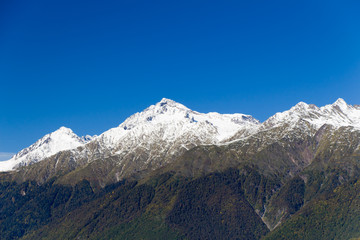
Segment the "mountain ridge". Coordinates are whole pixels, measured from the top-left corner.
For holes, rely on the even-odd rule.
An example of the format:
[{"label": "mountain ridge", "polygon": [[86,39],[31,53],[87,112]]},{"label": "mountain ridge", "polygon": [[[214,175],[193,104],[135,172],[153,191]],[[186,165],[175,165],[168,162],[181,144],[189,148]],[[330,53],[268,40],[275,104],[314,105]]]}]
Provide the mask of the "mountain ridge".
[{"label": "mountain ridge", "polygon": [[[168,146],[162,151],[170,151],[168,155],[175,155],[179,148],[186,150],[198,145],[215,144],[224,144],[250,136],[258,132],[267,130],[285,124],[291,129],[294,125],[299,126],[299,122],[304,121],[309,123],[314,129],[318,129],[326,123],[337,128],[343,126],[350,126],[356,129],[360,129],[360,109],[354,105],[348,105],[341,97],[333,103],[319,108],[315,105],[300,102],[287,111],[274,114],[262,123],[250,115],[240,114],[222,114],[211,112],[206,114],[191,110],[182,104],[163,97],[160,102],[150,106],[141,112],[136,113],[127,118],[124,122],[115,127],[108,130],[98,136],[81,138],[74,134],[71,129],[63,127],[52,133],[46,135],[29,147],[22,150],[7,161],[0,162],[0,171],[7,171],[38,162],[61,151],[68,150],[74,150],[79,147],[85,147],[80,151],[81,155],[91,159],[95,149],[97,157],[104,157],[119,154],[126,154],[130,149],[143,147],[143,151],[149,151],[153,146],[149,142],[155,143],[162,142],[164,146],[169,141],[174,147]],[[72,136],[70,137],[60,137],[58,141],[59,148],[53,143],[51,147],[43,146],[50,141],[50,135],[56,135],[63,132],[63,136]],[[36,148],[45,148],[40,150]]]},{"label": "mountain ridge", "polygon": [[[323,206],[324,201],[332,206],[338,206],[328,196],[336,200],[342,196],[336,190],[350,185],[348,194],[359,196],[351,186],[354,181],[360,179],[360,131],[357,127],[358,108],[345,103],[342,99],[321,108],[301,102],[285,112],[276,114],[266,123],[256,123],[240,115],[200,114],[166,98],[142,112],[134,114],[123,123],[75,149],[61,151],[36,163],[22,166],[13,171],[0,174],[1,202],[3,209],[0,213],[1,231],[8,235],[17,234],[31,240],[38,236],[48,237],[59,233],[59,239],[81,237],[99,239],[99,235],[124,237],[130,232],[138,236],[146,236],[150,231],[156,239],[163,235],[184,234],[190,239],[197,239],[198,234],[214,234],[220,239],[235,235],[245,239],[259,239],[264,236],[283,234],[294,237],[292,233],[305,228],[308,236],[321,236],[321,230],[314,228],[307,216],[307,211],[315,211],[316,222],[327,216],[337,223],[337,230],[333,231],[332,226],[321,223],[331,238],[340,239],[354,221],[356,226],[360,226],[360,220],[346,221],[344,229],[336,218],[336,212],[328,211],[316,212],[317,206]],[[218,122],[211,123],[211,117],[231,125],[240,129],[235,135],[224,141],[218,136],[226,136],[227,131],[221,128]],[[339,205],[340,211],[346,216],[347,204]],[[153,224],[161,226],[158,233],[151,232]],[[350,236],[360,236],[354,228]],[[26,232],[18,233],[16,229],[22,229]],[[27,224],[29,219],[33,219],[33,224]],[[111,226],[118,228],[114,233]],[[337,236],[337,231],[341,231],[342,235]]]},{"label": "mountain ridge", "polygon": [[[139,145],[137,140],[141,141],[146,134],[149,142],[153,133],[159,134],[158,139],[152,140],[153,144],[159,141],[166,142],[178,142],[182,148],[187,149],[199,144],[214,144],[227,137],[230,136],[238,130],[246,128],[250,130],[247,124],[252,126],[260,123],[249,115],[239,114],[225,114],[213,113],[203,114],[189,109],[181,104],[169,99],[163,98],[160,102],[147,108],[143,111],[132,115],[117,127],[108,130],[98,136],[93,137],[89,142],[76,136],[73,137],[77,139],[83,144],[73,144],[73,147],[61,148],[57,152],[53,151],[53,154],[66,149],[73,150],[78,147],[82,147],[90,143],[90,146],[81,152],[84,153],[88,150],[88,155],[95,154],[89,148],[94,149],[100,155],[108,151],[110,155],[123,152],[130,148]],[[29,150],[29,148],[34,148],[41,139],[34,144],[28,148],[19,152],[16,156]],[[32,161],[30,160],[23,164],[18,166],[23,166],[29,163],[37,162],[40,160],[36,157]],[[0,164],[0,170],[12,170],[8,168],[2,169]],[[17,161],[16,164],[12,163],[11,167],[16,167]],[[150,148],[146,144],[141,147]],[[12,159],[9,161],[13,162],[18,158]],[[44,159],[50,155],[43,155]],[[182,142],[181,138],[188,139]],[[41,138],[47,138],[49,134]],[[9,162],[5,162],[1,165],[5,165]],[[126,142],[126,146],[122,145]],[[58,132],[56,131],[49,135]],[[107,154],[101,156],[107,156]]]}]

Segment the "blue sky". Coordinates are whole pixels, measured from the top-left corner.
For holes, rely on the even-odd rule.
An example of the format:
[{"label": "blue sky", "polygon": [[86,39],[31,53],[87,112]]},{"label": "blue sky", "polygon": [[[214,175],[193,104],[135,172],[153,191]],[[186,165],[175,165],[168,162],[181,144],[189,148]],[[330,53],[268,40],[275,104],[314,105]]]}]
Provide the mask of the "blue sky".
[{"label": "blue sky", "polygon": [[360,104],[360,3],[356,1],[148,1],[129,0],[117,1],[20,0],[16,1],[5,0],[0,2],[0,153],[18,151],[63,125],[72,128],[77,135],[98,134],[121,123],[126,117],[159,101],[164,97],[170,98],[200,112],[241,113],[250,114],[262,121],[277,112],[286,110],[301,100],[320,106],[331,103],[341,96],[350,104]]}]

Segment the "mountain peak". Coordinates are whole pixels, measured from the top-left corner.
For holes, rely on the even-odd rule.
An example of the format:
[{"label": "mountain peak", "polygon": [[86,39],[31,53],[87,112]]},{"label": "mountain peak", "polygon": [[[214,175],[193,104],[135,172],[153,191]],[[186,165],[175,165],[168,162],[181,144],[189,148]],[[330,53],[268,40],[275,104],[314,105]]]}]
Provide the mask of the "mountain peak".
[{"label": "mountain peak", "polygon": [[291,126],[295,126],[299,120],[304,120],[308,122],[316,128],[320,128],[322,125],[327,124],[332,125],[337,127],[344,126],[352,126],[358,128],[360,127],[358,123],[360,119],[360,114],[357,108],[347,104],[341,97],[332,104],[327,105],[319,108],[315,105],[311,104],[307,104],[301,101],[289,110],[276,114],[264,122],[266,127],[276,126],[285,122],[290,123],[292,122]]},{"label": "mountain peak", "polygon": [[310,107],[309,106],[307,103],[300,101],[300,102],[295,105],[295,106],[290,109],[295,110],[302,110],[300,111],[306,110]]},{"label": "mountain peak", "polygon": [[339,98],[331,105],[334,106],[339,106],[341,108],[347,108],[348,106],[348,105],[345,101],[344,99],[340,98]]},{"label": "mountain peak", "polygon": [[68,134],[74,134],[72,130],[73,129],[68,128],[64,126],[61,126],[60,128],[50,134],[59,133],[66,134],[70,135]]},{"label": "mountain peak", "polygon": [[55,131],[51,133],[47,134],[43,137],[30,146],[22,150],[12,157],[11,159],[0,164],[0,171],[8,171],[13,169],[19,166],[23,166],[38,162],[44,159],[61,151],[68,150],[76,148],[85,144],[86,142],[85,140],[77,136],[70,128],[65,127],[61,127]]},{"label": "mountain peak", "polygon": [[343,98],[339,98],[333,103],[336,104],[346,104],[345,100]]},{"label": "mountain peak", "polygon": [[157,107],[162,107],[160,108],[165,107],[163,108],[170,107],[174,107],[176,108],[190,110],[187,107],[182,104],[170,99],[166,98],[162,98],[161,101],[154,105]]},{"label": "mountain peak", "polygon": [[308,106],[308,104],[302,101],[301,101],[294,106]]},{"label": "mountain peak", "polygon": [[160,102],[158,103],[165,103],[163,104],[172,103],[176,103],[174,100],[166,98],[162,98]]}]

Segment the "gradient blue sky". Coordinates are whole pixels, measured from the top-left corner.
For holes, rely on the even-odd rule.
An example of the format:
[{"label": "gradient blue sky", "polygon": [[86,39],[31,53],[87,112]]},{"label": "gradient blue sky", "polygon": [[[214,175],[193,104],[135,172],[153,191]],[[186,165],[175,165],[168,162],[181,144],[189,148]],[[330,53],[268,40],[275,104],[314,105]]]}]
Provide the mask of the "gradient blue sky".
[{"label": "gradient blue sky", "polygon": [[128,0],[119,1],[17,0],[1,0],[0,5],[0,152],[16,152],[63,125],[72,128],[77,135],[98,134],[121,123],[126,117],[159,101],[163,97],[170,98],[200,112],[241,113],[250,114],[262,121],[277,112],[286,110],[301,100],[320,106],[334,102],[340,96],[351,104],[360,104],[360,1],[187,1],[150,1]]}]

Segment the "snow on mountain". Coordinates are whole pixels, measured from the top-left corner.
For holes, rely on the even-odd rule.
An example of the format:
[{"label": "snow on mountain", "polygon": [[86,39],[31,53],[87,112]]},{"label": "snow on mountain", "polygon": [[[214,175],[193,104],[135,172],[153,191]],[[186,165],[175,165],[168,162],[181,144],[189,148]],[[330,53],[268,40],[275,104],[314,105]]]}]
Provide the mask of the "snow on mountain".
[{"label": "snow on mountain", "polygon": [[312,104],[308,104],[301,102],[296,105],[289,110],[279,113],[277,113],[264,122],[262,128],[263,129],[275,127],[285,123],[289,124],[291,126],[296,126],[300,120],[310,123],[313,128],[318,129],[325,124],[331,125],[336,128],[344,126],[351,126],[355,128],[360,130],[360,110],[357,106],[353,106],[346,103],[343,99],[339,98],[337,101],[332,104],[327,105],[320,108]]},{"label": "snow on mountain", "polygon": [[[133,159],[142,159],[147,162],[151,162],[154,158],[160,161],[160,159],[169,156],[174,157],[184,151],[198,145],[205,144],[216,144],[230,137],[240,130],[245,129],[249,132],[255,131],[260,123],[251,116],[242,114],[221,114],[213,112],[205,114],[193,111],[181,104],[169,99],[163,98],[160,102],[147,108],[142,112],[137,113],[131,116],[122,123],[118,127],[110,129],[99,136],[78,138],[70,129],[63,127],[56,131],[43,137],[34,144],[18,153],[9,160],[5,162],[0,162],[0,170],[4,171],[16,169],[17,167],[35,163],[60,151],[73,149],[74,158],[84,158],[89,161],[110,156],[117,155],[121,160],[129,156]],[[80,146],[85,146],[78,151],[74,149]]]},{"label": "snow on mountain", "polygon": [[71,153],[74,159],[80,159],[84,162],[88,162],[109,157],[115,157],[123,170],[136,171],[149,167],[156,168],[175,158],[185,151],[199,145],[214,144],[220,144],[245,138],[263,131],[268,131],[277,127],[281,127],[275,134],[271,133],[265,141],[275,141],[291,133],[291,129],[297,128],[297,133],[302,126],[306,132],[318,129],[326,123],[337,128],[343,126],[351,126],[356,129],[360,130],[360,107],[356,105],[348,105],[343,99],[339,99],[334,103],[320,108],[314,105],[300,102],[289,110],[281,113],[277,113],[263,123],[248,115],[240,114],[199,113],[188,108],[181,104],[169,99],[163,98],[160,102],[147,108],[143,111],[132,115],[117,127],[111,129],[98,136],[92,137],[88,136],[81,138],[74,134],[70,129],[63,127],[56,131],[45,136],[34,144],[18,153],[9,160],[4,162],[0,162],[0,171],[13,170],[18,167],[38,162],[60,151],[72,149]]},{"label": "snow on mountain", "polygon": [[21,166],[25,166],[42,160],[45,158],[62,151],[76,148],[83,145],[88,142],[84,139],[79,137],[70,129],[65,127],[62,127],[57,130],[51,133],[46,135],[40,139],[32,145],[22,150],[13,156],[10,160],[6,161],[0,162],[0,171],[9,171]]},{"label": "snow on mountain", "polygon": [[206,114],[201,113],[191,110],[183,105],[172,100],[164,98],[159,102],[147,108],[143,111],[132,115],[116,128],[113,128],[105,132],[92,141],[89,145],[96,145],[101,155],[119,155],[123,158],[129,155],[136,157],[143,156],[149,163],[151,159],[162,158],[171,155],[175,156],[187,149],[203,144],[216,144],[225,139],[233,135],[241,129],[249,129],[249,131],[257,128],[259,121],[248,115],[240,114],[220,114],[215,112]]}]

